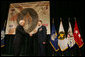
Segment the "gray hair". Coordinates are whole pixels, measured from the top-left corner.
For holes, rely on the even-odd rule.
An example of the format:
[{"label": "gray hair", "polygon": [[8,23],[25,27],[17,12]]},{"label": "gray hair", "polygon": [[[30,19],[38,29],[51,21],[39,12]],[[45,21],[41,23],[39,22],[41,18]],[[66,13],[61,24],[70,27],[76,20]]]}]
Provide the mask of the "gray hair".
[{"label": "gray hair", "polygon": [[25,22],[25,20],[21,20],[20,19],[19,24],[23,24],[21,23]]}]

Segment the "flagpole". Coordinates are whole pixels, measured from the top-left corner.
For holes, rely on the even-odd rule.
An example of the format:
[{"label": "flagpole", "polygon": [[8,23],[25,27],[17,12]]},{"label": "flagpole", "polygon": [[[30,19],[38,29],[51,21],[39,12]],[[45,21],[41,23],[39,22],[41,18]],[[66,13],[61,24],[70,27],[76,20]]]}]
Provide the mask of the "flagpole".
[{"label": "flagpole", "polygon": [[70,22],[70,16],[68,19],[68,22]]},{"label": "flagpole", "polygon": [[54,17],[52,20],[52,24],[54,24]]},{"label": "flagpole", "polygon": [[4,33],[6,29],[6,24],[7,20],[5,20],[4,27]]},{"label": "flagpole", "polygon": [[60,21],[62,21],[62,18],[60,16]]},{"label": "flagpole", "polygon": [[76,22],[76,17],[74,17],[74,18]]},{"label": "flagpole", "polygon": [[[52,56],[55,56],[55,53],[53,49],[53,53]],[[52,24],[54,24],[54,17],[52,20]]]},{"label": "flagpole", "polygon": [[6,21],[5,19],[4,26],[5,28],[6,25]]}]

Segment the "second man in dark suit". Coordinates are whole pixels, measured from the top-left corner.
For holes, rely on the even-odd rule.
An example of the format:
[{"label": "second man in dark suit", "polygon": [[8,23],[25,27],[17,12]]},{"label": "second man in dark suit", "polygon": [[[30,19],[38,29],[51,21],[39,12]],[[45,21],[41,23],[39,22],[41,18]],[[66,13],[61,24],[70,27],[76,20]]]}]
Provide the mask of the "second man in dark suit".
[{"label": "second man in dark suit", "polygon": [[39,27],[37,31],[35,31],[35,35],[37,36],[38,42],[38,56],[46,56],[45,45],[46,45],[46,41],[47,31],[46,27],[42,25],[42,21],[40,20],[39,19],[38,24]]}]

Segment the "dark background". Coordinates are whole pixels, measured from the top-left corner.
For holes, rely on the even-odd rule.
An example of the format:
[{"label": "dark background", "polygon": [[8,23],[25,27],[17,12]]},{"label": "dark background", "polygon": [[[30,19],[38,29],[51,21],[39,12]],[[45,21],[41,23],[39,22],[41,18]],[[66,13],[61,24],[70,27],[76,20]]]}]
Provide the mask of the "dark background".
[{"label": "dark background", "polygon": [[[56,1],[52,0],[54,1],[51,0],[50,3],[50,16],[51,22],[54,17],[55,22],[54,20],[54,22],[56,29],[57,33],[59,29],[60,20],[60,16],[62,18],[64,29],[66,34],[67,34],[68,26],[68,19],[70,16],[70,20],[72,27],[73,30],[74,28],[75,21],[74,18],[75,16],[76,18],[80,32],[83,40],[85,43],[85,36],[84,35],[85,31],[85,27],[84,23],[85,23],[84,19],[85,19],[84,15],[85,13],[84,12],[85,8],[84,10],[85,5],[84,7],[84,1],[67,1],[69,0],[65,1]],[[7,1],[8,0],[4,1],[1,1],[0,5],[1,3],[1,11],[0,9],[1,17],[1,28],[2,30],[5,20],[7,20],[8,16],[9,7],[10,3],[25,2],[33,2],[33,0],[22,0],[24,1],[20,0],[21,1],[17,0],[11,0]],[[0,48],[3,50],[1,50],[1,54],[10,54],[8,55],[12,54],[13,50],[12,52],[12,43],[14,36],[15,35],[6,35],[5,40],[6,46],[4,48]],[[72,48],[73,52],[75,52],[74,55],[84,55],[84,47],[85,49],[84,45],[83,47],[79,49],[77,45],[76,46]],[[48,50],[47,51],[47,55],[49,55],[56,54],[53,50],[48,41],[49,41],[50,35],[48,35],[48,39],[47,40],[48,44],[47,48]],[[72,49],[68,49],[68,50],[63,53],[67,53],[66,52],[68,53],[69,52],[69,54],[71,53],[69,51],[71,50]],[[59,54],[63,54],[62,53],[60,50],[57,54],[59,53]],[[37,0],[35,1],[39,1],[41,0]],[[52,25],[52,21],[51,23],[50,21],[51,25]]]}]

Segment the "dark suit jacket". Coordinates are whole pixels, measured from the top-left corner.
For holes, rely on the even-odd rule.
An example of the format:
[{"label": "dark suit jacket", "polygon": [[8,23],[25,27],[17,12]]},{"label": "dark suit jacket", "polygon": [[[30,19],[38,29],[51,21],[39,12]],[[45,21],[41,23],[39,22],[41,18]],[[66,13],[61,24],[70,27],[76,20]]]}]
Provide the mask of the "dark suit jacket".
[{"label": "dark suit jacket", "polygon": [[19,24],[16,28],[16,32],[14,41],[15,45],[18,44],[20,44],[23,40],[23,43],[26,38],[27,37],[30,35],[28,34],[24,31],[24,28],[20,25]]},{"label": "dark suit jacket", "polygon": [[[41,42],[46,42],[47,31],[46,27],[42,25],[39,29],[38,27],[38,32],[36,34],[38,38],[38,42],[43,43]],[[42,29],[41,31],[39,30]]]}]

